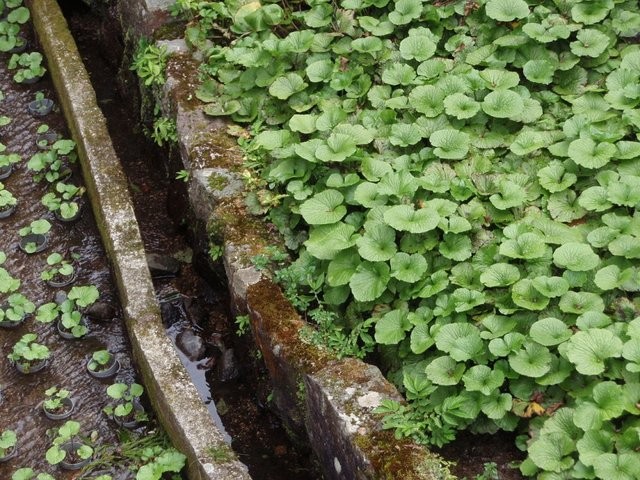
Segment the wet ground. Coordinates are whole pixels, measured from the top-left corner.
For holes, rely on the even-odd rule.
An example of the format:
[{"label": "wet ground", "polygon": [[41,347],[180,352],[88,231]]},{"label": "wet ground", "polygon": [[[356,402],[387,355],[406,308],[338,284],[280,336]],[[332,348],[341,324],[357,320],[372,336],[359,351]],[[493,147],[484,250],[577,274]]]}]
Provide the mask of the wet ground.
[{"label": "wet ground", "polygon": [[[45,418],[39,405],[44,397],[44,391],[53,385],[71,390],[77,405],[73,419],[81,422],[83,434],[97,431],[97,444],[113,444],[117,439],[115,425],[101,410],[109,401],[104,389],[113,381],[131,382],[134,378],[123,322],[118,317],[101,322],[88,321],[89,334],[81,340],[64,340],[58,335],[54,324],[40,324],[31,316],[16,330],[0,329],[0,430],[10,429],[16,431],[18,438],[18,456],[7,463],[0,463],[0,479],[7,480],[17,468],[26,466],[55,474],[58,479],[77,478],[77,474],[63,473],[56,467],[49,466],[45,460],[45,452],[51,443],[45,431],[61,424]],[[0,102],[0,114],[12,117],[12,123],[0,128],[0,141],[6,145],[8,152],[21,154],[22,159],[11,176],[3,182],[19,201],[17,210],[10,218],[0,220],[0,249],[8,256],[3,268],[21,281],[20,292],[37,306],[53,301],[57,290],[46,285],[39,277],[49,253],[58,252],[67,257],[73,252],[79,256],[75,266],[78,275],[74,285],[96,285],[100,292],[100,300],[119,310],[110,272],[90,208],[84,208],[80,220],[70,224],[58,221],[40,202],[48,187],[45,182],[37,183],[25,165],[30,157],[38,151],[35,140],[37,127],[45,122],[54,130],[68,138],[62,115],[56,110],[45,117],[35,118],[27,113],[26,106],[38,90],[55,99],[48,76],[34,85],[19,85],[12,80],[13,73],[6,69],[7,54],[0,54],[0,87],[6,98]],[[37,333],[39,343],[45,344],[52,352],[52,358],[44,371],[27,375],[19,374],[6,357],[20,337],[29,332]],[[32,221],[44,217],[53,224],[48,248],[40,254],[27,255],[18,249],[18,230]],[[116,378],[102,381],[89,376],[84,365],[93,351],[105,348],[116,354],[122,366]],[[76,166],[70,182],[79,185],[82,181]],[[0,294],[0,303],[4,303],[8,295]],[[30,36],[30,48],[36,48]]]}]

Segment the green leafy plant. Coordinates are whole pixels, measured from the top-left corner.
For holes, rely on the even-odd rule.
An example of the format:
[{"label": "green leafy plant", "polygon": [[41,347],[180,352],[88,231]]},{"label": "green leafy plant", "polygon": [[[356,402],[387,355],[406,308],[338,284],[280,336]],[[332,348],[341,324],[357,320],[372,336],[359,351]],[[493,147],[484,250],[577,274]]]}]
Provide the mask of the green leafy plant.
[{"label": "green leafy plant", "polygon": [[35,311],[35,306],[26,296],[21,293],[13,293],[7,297],[6,303],[0,308],[0,322],[7,320],[13,322],[18,322],[24,319],[28,315]]},{"label": "green leafy plant", "polygon": [[3,153],[6,151],[6,146],[0,143],[0,168],[5,168],[18,163],[21,159],[21,155],[13,153],[7,154]]},{"label": "green leafy plant", "polygon": [[43,58],[41,53],[37,52],[31,52],[29,53],[13,54],[9,60],[7,67],[11,70],[17,70],[13,77],[14,81],[18,83],[22,83],[36,80],[42,77],[46,72],[46,68],[42,64]]},{"label": "green leafy plant", "polygon": [[[17,291],[19,289],[21,282],[20,280],[13,277],[7,270],[2,267],[0,267],[0,293],[9,293]],[[2,265],[6,260],[6,254],[2,251],[0,251],[0,265]]]},{"label": "green leafy plant", "polygon": [[17,442],[17,436],[14,430],[3,430],[0,436],[0,459],[4,458],[8,456],[12,453],[16,446]]},{"label": "green leafy plant", "polygon": [[48,412],[53,413],[61,413],[65,411],[69,407],[66,401],[70,398],[71,392],[67,390],[56,386],[52,386],[45,391],[45,399],[43,402],[43,406]]},{"label": "green leafy plant", "polygon": [[[385,425],[426,444],[444,445],[464,429],[472,432],[525,431],[518,443],[529,453],[520,471],[541,478],[633,478],[637,470],[638,360],[639,273],[640,129],[640,46],[633,39],[640,27],[640,17],[634,2],[527,2],[523,0],[424,3],[419,1],[314,3],[294,7],[220,2],[206,19],[195,1],[182,0],[174,11],[192,22],[193,46],[201,48],[203,84],[197,93],[209,115],[227,117],[247,125],[248,136],[238,138],[247,158],[248,209],[275,224],[294,253],[293,263],[259,258],[295,306],[319,325],[317,341],[344,346],[356,331],[355,344],[366,351],[376,345],[387,374],[403,392],[409,404],[384,402]],[[204,44],[226,32],[229,41]]]},{"label": "green leafy plant", "polygon": [[177,129],[175,121],[167,117],[161,116],[154,121],[153,128],[151,135],[152,138],[157,145],[162,146],[166,143],[171,144],[177,142],[178,138],[177,133]]},{"label": "green leafy plant", "polygon": [[177,180],[181,180],[186,183],[189,181],[190,177],[190,172],[187,170],[182,169],[177,172],[175,177]]},{"label": "green leafy plant", "polygon": [[91,359],[88,364],[87,367],[90,371],[99,372],[108,368],[112,364],[114,360],[114,356],[107,350],[98,350],[93,353]]},{"label": "green leafy plant", "polygon": [[38,336],[34,333],[29,333],[22,336],[20,340],[13,346],[12,352],[7,355],[7,358],[16,364],[20,365],[27,373],[37,364],[48,359],[50,356],[50,352],[47,347],[36,342]]},{"label": "green leafy plant", "polygon": [[78,463],[83,460],[91,458],[93,454],[93,448],[88,444],[79,436],[81,425],[79,422],[68,420],[57,431],[56,435],[52,441],[52,445],[47,451],[45,456],[48,463],[52,465],[56,465],[66,459],[67,463]]},{"label": "green leafy plant", "polygon": [[140,408],[136,408],[136,404],[144,392],[143,388],[140,384],[134,383],[130,385],[122,383],[114,383],[107,388],[107,395],[117,402],[114,404],[109,405],[102,410],[108,415],[119,418],[122,423],[132,421],[140,422],[147,419],[146,413]]},{"label": "green leafy plant", "polygon": [[36,473],[32,468],[28,467],[23,467],[15,471],[12,475],[11,480],[56,480],[53,476],[47,473],[43,472]]},{"label": "green leafy plant", "polygon": [[57,182],[55,186],[55,191],[46,193],[41,199],[41,203],[52,212],[58,212],[62,219],[71,219],[77,216],[80,210],[79,200],[85,192],[85,188],[71,184],[67,184],[62,182]]},{"label": "green leafy plant", "polygon": [[[82,309],[92,305],[99,297],[99,292],[96,286],[92,285],[84,286],[73,286],[69,292],[66,299],[60,304],[58,308],[60,316],[59,325],[64,331],[69,332],[74,338],[80,338],[84,336],[88,333],[88,329],[82,315]],[[51,308],[45,307],[42,313],[43,317],[47,319],[53,315],[55,307],[51,306]]]},{"label": "green leafy plant", "polygon": [[[19,235],[22,237],[27,237],[30,235],[42,235],[46,236],[51,229],[51,225],[49,221],[45,219],[39,219],[31,222],[28,226],[24,227],[19,230]],[[34,253],[37,249],[37,245],[34,241],[30,241],[25,244],[24,248],[27,253]]]},{"label": "green leafy plant", "polygon": [[134,54],[131,70],[135,71],[139,77],[143,80],[145,85],[162,85],[165,81],[164,71],[166,66],[167,54],[166,47],[157,46],[148,42],[147,40],[141,39]]},{"label": "green leafy plant", "polygon": [[17,204],[17,200],[11,192],[5,188],[4,184],[0,181],[0,212],[13,208]]},{"label": "green leafy plant", "polygon": [[235,322],[237,329],[236,331],[237,335],[243,335],[247,333],[250,329],[250,317],[247,315],[239,315],[235,317]]},{"label": "green leafy plant", "polygon": [[[64,258],[60,253],[54,252],[48,256],[46,261],[47,267],[42,272],[40,276],[43,281],[53,281],[59,283],[65,282],[68,279],[73,278],[75,271],[72,263]],[[72,254],[73,260],[77,260],[77,254]]]}]

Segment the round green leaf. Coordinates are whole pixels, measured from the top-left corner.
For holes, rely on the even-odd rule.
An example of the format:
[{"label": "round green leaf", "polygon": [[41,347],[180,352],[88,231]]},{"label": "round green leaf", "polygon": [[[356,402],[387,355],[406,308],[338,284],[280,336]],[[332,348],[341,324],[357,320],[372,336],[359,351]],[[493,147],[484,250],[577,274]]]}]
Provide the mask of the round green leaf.
[{"label": "round green leaf", "polygon": [[393,310],[387,313],[375,323],[375,339],[377,343],[387,345],[394,345],[405,339],[407,327],[409,325],[407,319],[406,321],[407,312],[403,310]]},{"label": "round green leaf", "polygon": [[464,382],[465,386],[468,391],[478,391],[485,395],[489,395],[503,384],[505,378],[504,373],[499,370],[493,370],[489,367],[485,365],[475,365],[466,371],[462,378]]},{"label": "round green leaf", "polygon": [[449,129],[434,131],[429,138],[430,143],[434,147],[434,152],[439,158],[448,159],[463,159],[467,154],[469,150],[469,136],[465,133],[457,130]]},{"label": "round green leaf", "polygon": [[574,460],[570,455],[575,449],[575,444],[574,440],[563,432],[552,432],[541,436],[530,445],[528,449],[529,458],[542,470],[553,472],[561,472],[568,469],[574,464]]},{"label": "round green leaf", "polygon": [[517,19],[521,19],[527,17],[529,14],[529,10],[527,2],[523,0],[489,0],[485,6],[485,10],[488,17],[501,22],[510,22]]},{"label": "round green leaf", "polygon": [[441,326],[435,335],[436,345],[439,350],[449,354],[455,361],[466,361],[472,359],[483,351],[484,345],[480,336],[479,331],[475,326],[467,323],[452,323]]},{"label": "round green leaf", "polygon": [[367,228],[364,234],[356,242],[360,256],[366,260],[374,262],[386,261],[393,257],[397,249],[395,241],[396,232],[390,227],[383,224],[378,224]]},{"label": "round green leaf", "polygon": [[436,50],[436,45],[428,37],[421,35],[409,35],[400,42],[399,50],[403,59],[408,60],[416,60],[422,62],[432,57]]},{"label": "round green leaf", "polygon": [[575,365],[578,372],[584,375],[597,375],[603,372],[605,367],[604,362],[607,358],[620,357],[623,345],[621,340],[608,330],[596,328],[592,328],[585,331],[578,332],[571,337],[567,343],[566,356]]},{"label": "round green leaf", "polygon": [[543,295],[548,298],[553,298],[561,296],[567,292],[569,288],[568,282],[563,277],[557,277],[539,276],[532,279],[532,286]]},{"label": "round green leaf", "polygon": [[568,153],[570,158],[577,164],[586,168],[593,169],[600,168],[608,163],[612,157],[616,154],[617,150],[614,144],[605,142],[597,143],[589,137],[581,138],[575,140],[570,143]]},{"label": "round green leaf", "polygon": [[598,255],[593,251],[589,245],[575,242],[569,242],[557,248],[553,254],[553,262],[559,267],[578,272],[591,270],[598,266],[600,259]]},{"label": "round green leaf", "polygon": [[444,103],[445,95],[442,89],[439,88],[432,85],[421,85],[414,88],[409,95],[409,102],[416,111],[423,114],[428,117],[435,117],[444,111]]},{"label": "round green leaf", "polygon": [[427,262],[423,255],[417,253],[411,254],[412,255],[402,252],[398,252],[390,259],[391,272],[391,276],[399,280],[409,283],[414,283],[421,279],[426,272],[428,267]]},{"label": "round green leaf", "polygon": [[599,56],[608,48],[610,40],[608,36],[601,32],[595,29],[580,29],[576,36],[577,40],[570,43],[571,52],[581,57],[585,56],[594,58]]},{"label": "round green leaf", "polygon": [[465,366],[464,363],[457,363],[454,359],[449,356],[441,356],[431,361],[424,370],[428,378],[436,385],[454,385],[458,384],[465,370]]},{"label": "round green leaf", "polygon": [[512,118],[516,117],[522,113],[524,109],[524,104],[522,98],[516,92],[509,90],[496,90],[489,93],[484,99],[482,103],[482,108],[484,112],[493,117],[498,118]]},{"label": "round green leaf", "polygon": [[454,93],[454,94],[447,96],[444,100],[445,113],[460,120],[470,118],[476,115],[480,109],[480,104],[473,99],[462,93]]},{"label": "round green leaf", "polygon": [[546,346],[552,346],[560,344],[569,339],[573,334],[566,324],[557,318],[548,317],[539,320],[532,324],[529,333],[532,339],[539,344]]},{"label": "round green leaf", "polygon": [[327,189],[315,195],[300,205],[300,213],[308,224],[313,225],[319,225],[336,223],[343,218],[346,213],[346,208],[343,204],[344,198],[342,194],[338,190]]},{"label": "round green leaf", "polygon": [[597,457],[593,461],[593,467],[598,478],[610,480],[636,480],[638,472],[640,471],[640,459],[636,451],[626,453],[605,453]]},{"label": "round green leaf", "polygon": [[536,378],[544,375],[550,370],[553,357],[547,348],[536,343],[530,342],[526,342],[523,348],[508,356],[509,364],[514,371],[523,376]]},{"label": "round green leaf", "polygon": [[284,76],[276,79],[269,88],[269,93],[276,98],[283,100],[287,99],[296,93],[303,91],[308,85],[304,81],[301,76],[295,73],[289,73]]},{"label": "round green leaf", "polygon": [[512,265],[505,263],[497,263],[492,265],[480,275],[480,282],[487,287],[504,287],[514,283],[520,279],[520,274],[518,268]]},{"label": "round green leaf", "polygon": [[423,208],[416,210],[410,205],[397,205],[386,210],[384,214],[384,221],[396,230],[401,231],[407,231],[413,233],[423,233],[435,229],[440,221],[440,217],[435,210],[428,208]]},{"label": "round green leaf", "polygon": [[385,263],[379,262],[374,263],[368,262],[362,262],[356,269],[349,282],[350,287],[355,299],[361,302],[373,301],[383,294],[390,277],[389,268]]}]

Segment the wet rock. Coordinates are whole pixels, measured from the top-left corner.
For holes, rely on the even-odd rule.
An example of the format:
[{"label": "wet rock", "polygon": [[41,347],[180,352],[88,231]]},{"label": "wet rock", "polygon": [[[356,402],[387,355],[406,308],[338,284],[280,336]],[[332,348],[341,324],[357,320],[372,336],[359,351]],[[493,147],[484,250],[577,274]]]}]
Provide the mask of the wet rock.
[{"label": "wet rock", "polygon": [[162,319],[166,327],[170,327],[186,319],[186,317],[182,303],[183,302],[177,301],[161,301],[160,306]]},{"label": "wet rock", "polygon": [[60,290],[55,293],[54,300],[56,303],[60,305],[61,304],[67,299],[67,294],[65,291],[61,290]]},{"label": "wet rock", "polygon": [[217,361],[216,366],[216,377],[222,382],[233,380],[239,376],[239,370],[233,349],[224,349],[221,356]]},{"label": "wet rock", "polygon": [[85,309],[85,314],[91,319],[97,321],[104,321],[111,320],[116,316],[116,312],[115,308],[111,305],[107,303],[103,302],[97,302]]},{"label": "wet rock", "polygon": [[176,344],[181,351],[192,361],[196,361],[202,359],[205,353],[205,345],[203,339],[197,335],[190,329],[185,329],[176,336]]},{"label": "wet rock", "polygon": [[170,256],[151,253],[146,255],[147,261],[151,275],[154,277],[159,277],[176,276],[180,270],[180,262],[171,256]]}]

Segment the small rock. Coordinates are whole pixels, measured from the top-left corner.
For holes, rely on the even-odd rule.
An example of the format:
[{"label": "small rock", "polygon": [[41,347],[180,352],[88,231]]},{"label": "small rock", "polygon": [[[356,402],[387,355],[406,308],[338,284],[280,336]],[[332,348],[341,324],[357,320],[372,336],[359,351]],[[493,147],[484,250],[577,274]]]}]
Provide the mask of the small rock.
[{"label": "small rock", "polygon": [[181,264],[178,260],[170,256],[151,253],[146,255],[148,265],[152,276],[155,277],[160,277],[175,276],[179,273]]},{"label": "small rock", "polygon": [[233,349],[224,349],[221,356],[218,360],[216,366],[216,375],[218,379],[222,382],[233,380],[239,376],[239,369],[235,357]]},{"label": "small rock", "polygon": [[65,291],[61,290],[60,290],[55,293],[54,300],[56,303],[60,305],[61,304],[67,299],[67,294]]},{"label": "small rock", "polygon": [[181,351],[192,361],[196,361],[202,359],[205,353],[205,347],[203,339],[197,335],[190,329],[185,329],[176,336],[176,344]]},{"label": "small rock", "polygon": [[102,321],[111,320],[116,316],[116,312],[115,308],[111,305],[107,303],[103,302],[96,302],[88,307],[85,311],[85,313],[90,319],[98,321]]}]

